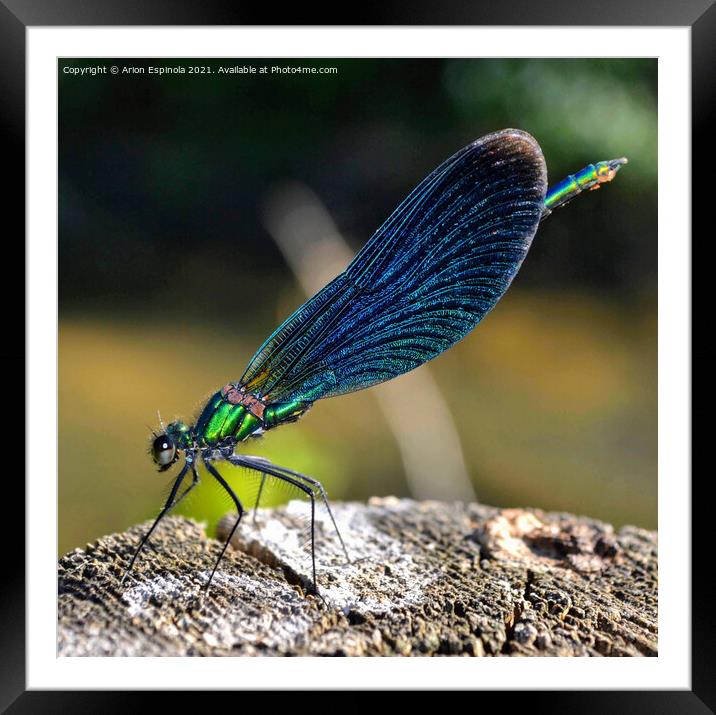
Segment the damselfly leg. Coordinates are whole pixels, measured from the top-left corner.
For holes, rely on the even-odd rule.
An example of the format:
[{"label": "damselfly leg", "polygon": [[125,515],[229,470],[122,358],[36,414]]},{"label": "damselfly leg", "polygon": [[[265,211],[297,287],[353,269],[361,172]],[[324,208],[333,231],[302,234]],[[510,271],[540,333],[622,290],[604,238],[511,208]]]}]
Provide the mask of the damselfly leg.
[{"label": "damselfly leg", "polygon": [[228,462],[234,466],[246,468],[261,473],[261,484],[258,491],[262,491],[267,475],[289,484],[306,495],[310,499],[311,507],[310,538],[312,573],[314,589],[318,594],[316,574],[315,547],[315,520],[316,498],[320,497],[324,503],[348,563],[351,561],[329,504],[325,489],[317,480],[302,474],[274,464],[264,458],[237,454],[232,454],[225,457]]},{"label": "damselfly leg", "polygon": [[280,479],[283,473],[284,478],[288,477],[299,480],[306,484],[316,496],[320,496],[325,506],[337,535],[347,562],[348,564],[353,563],[351,559],[339,530],[330,506],[326,492],[322,484],[318,480],[290,469],[276,465],[261,457],[245,455],[232,455],[229,461],[233,464],[239,464],[257,470],[261,470],[265,468],[265,472],[272,474]]},{"label": "damselfly leg", "polygon": [[257,513],[259,506],[260,501],[264,487],[266,479],[266,474],[262,472],[261,475],[261,479],[253,510],[252,522],[255,526],[256,523]]},{"label": "damselfly leg", "polygon": [[[173,508],[178,505],[199,482],[198,474],[193,459],[187,458],[178,475],[174,483],[164,506],[150,528],[142,539],[121,579],[120,584],[123,584],[127,576],[131,570],[139,554],[145,545],[158,524],[165,515]],[[184,479],[186,474],[190,467],[192,468],[193,481],[177,499],[177,494]]]},{"label": "damselfly leg", "polygon": [[224,555],[233,535],[237,528],[243,516],[244,512],[243,506],[238,498],[231,488],[214,466],[209,459],[204,458],[204,465],[209,472],[217,481],[229,495],[235,504],[237,511],[237,518],[229,533],[225,543],[209,577],[204,590],[208,590],[217,568]]}]

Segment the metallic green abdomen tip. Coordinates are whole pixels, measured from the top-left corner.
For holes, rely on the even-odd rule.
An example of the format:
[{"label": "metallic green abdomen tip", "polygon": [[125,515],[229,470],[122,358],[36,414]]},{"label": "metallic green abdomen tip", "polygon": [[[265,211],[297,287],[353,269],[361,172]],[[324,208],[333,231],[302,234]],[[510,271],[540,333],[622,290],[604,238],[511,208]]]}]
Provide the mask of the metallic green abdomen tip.
[{"label": "metallic green abdomen tip", "polygon": [[561,181],[549,190],[545,197],[543,219],[554,209],[566,204],[583,191],[599,188],[603,183],[607,183],[613,180],[620,168],[629,162],[625,156],[617,159],[602,161],[585,167],[574,175],[570,175]]}]

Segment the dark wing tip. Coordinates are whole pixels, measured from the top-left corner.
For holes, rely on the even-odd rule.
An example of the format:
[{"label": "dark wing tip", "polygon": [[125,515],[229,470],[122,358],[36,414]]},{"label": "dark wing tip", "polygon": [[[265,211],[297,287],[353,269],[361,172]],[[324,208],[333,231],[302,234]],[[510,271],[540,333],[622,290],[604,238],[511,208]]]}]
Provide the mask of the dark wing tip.
[{"label": "dark wing tip", "polygon": [[525,150],[537,153],[540,157],[542,154],[541,147],[535,138],[529,133],[523,130],[514,128],[508,128],[488,134],[477,140],[482,142],[503,141],[509,141],[516,144],[525,146]]},{"label": "dark wing tip", "polygon": [[529,133],[523,130],[514,128],[507,128],[486,135],[476,140],[473,145],[489,146],[494,145],[496,149],[508,149],[510,153],[522,155],[524,159],[532,163],[536,171],[538,180],[544,187],[545,195],[547,190],[547,172],[546,163],[540,146],[536,139]]}]

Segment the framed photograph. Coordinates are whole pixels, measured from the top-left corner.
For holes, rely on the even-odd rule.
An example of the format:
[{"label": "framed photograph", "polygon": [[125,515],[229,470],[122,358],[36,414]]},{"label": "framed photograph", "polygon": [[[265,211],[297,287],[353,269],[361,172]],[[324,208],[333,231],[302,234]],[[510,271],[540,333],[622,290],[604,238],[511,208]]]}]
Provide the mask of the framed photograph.
[{"label": "framed photograph", "polygon": [[[695,607],[702,584],[691,473],[691,151],[710,118],[713,7],[673,10],[673,17],[625,6],[583,19],[551,8],[537,26],[510,26],[503,7],[491,17],[419,11],[408,28],[398,16],[365,17],[366,26],[276,26],[184,5],[121,15],[107,5],[16,6],[7,0],[1,8],[9,159],[20,178],[6,195],[27,235],[26,356],[7,354],[9,372],[26,360],[26,483],[10,485],[25,504],[27,553],[14,549],[27,582],[5,590],[3,610],[4,704],[34,712],[82,690],[99,708],[103,690],[246,689],[521,689],[587,712],[618,706],[653,711],[654,701],[688,712],[712,708],[709,609]],[[535,8],[511,9],[528,25]]]}]

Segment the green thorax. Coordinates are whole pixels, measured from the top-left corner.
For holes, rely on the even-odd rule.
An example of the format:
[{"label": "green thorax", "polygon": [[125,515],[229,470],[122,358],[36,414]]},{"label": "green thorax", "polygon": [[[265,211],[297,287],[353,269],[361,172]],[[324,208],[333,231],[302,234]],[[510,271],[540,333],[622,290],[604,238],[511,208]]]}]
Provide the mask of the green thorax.
[{"label": "green thorax", "polygon": [[257,433],[297,419],[310,407],[312,403],[299,401],[272,403],[263,402],[257,395],[246,392],[237,385],[229,384],[217,392],[209,399],[196,424],[194,431],[198,444],[213,445],[227,438],[231,438],[240,442]]}]

